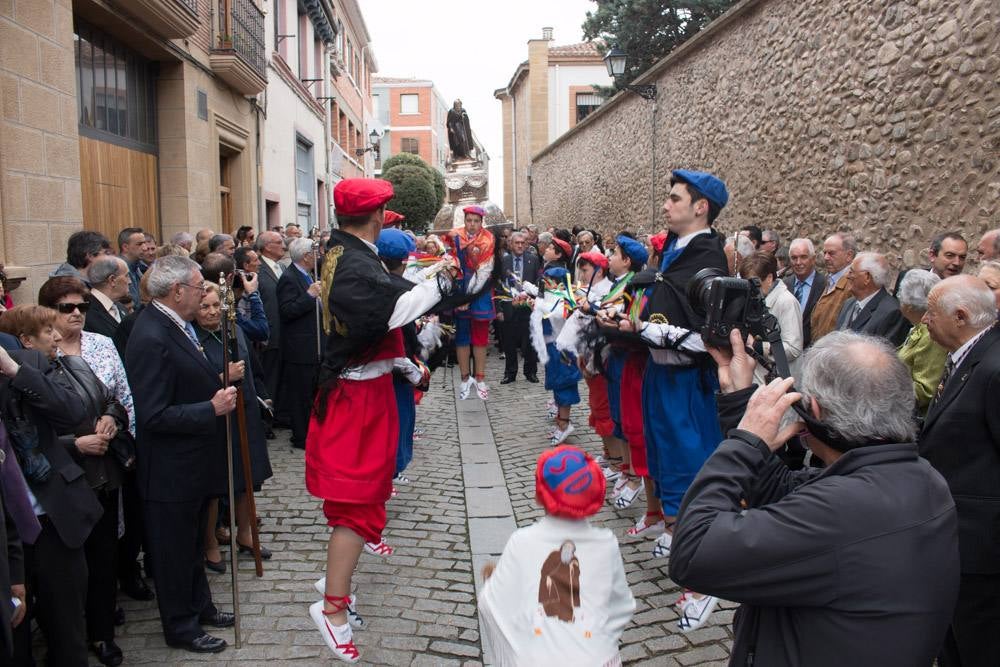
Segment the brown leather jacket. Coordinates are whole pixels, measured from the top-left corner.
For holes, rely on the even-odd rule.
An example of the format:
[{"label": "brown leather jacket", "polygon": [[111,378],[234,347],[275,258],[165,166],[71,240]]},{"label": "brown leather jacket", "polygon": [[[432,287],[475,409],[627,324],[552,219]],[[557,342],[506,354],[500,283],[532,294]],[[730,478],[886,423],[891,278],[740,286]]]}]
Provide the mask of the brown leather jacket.
[{"label": "brown leather jacket", "polygon": [[823,294],[816,303],[813,309],[811,317],[811,342],[815,343],[823,336],[836,329],[836,322],[843,305],[851,296],[846,271],[831,290]]}]

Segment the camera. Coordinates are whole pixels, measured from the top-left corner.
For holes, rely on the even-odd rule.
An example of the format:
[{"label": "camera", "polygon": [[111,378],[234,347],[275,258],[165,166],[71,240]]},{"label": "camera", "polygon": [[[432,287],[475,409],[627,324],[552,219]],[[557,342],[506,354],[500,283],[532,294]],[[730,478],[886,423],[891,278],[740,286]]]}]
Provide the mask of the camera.
[{"label": "camera", "polygon": [[[747,279],[731,277],[717,268],[706,268],[696,273],[688,283],[688,300],[693,310],[705,320],[700,332],[706,344],[715,347],[729,347],[729,336],[733,329],[739,329],[744,339],[751,334],[759,341],[770,343],[776,373],[783,377],[789,376],[789,368],[782,344],[780,326],[767,307],[757,278]],[[759,354],[753,353],[758,362],[764,361]]]}]

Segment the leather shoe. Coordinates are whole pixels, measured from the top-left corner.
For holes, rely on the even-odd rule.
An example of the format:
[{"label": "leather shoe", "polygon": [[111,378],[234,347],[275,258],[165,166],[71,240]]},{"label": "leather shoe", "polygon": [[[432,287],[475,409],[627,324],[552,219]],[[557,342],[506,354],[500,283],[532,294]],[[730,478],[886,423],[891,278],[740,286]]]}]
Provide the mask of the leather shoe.
[{"label": "leather shoe", "polygon": [[227,570],[225,560],[220,558],[220,561],[212,561],[206,557],[205,564],[206,568],[216,573],[220,574],[224,574]]},{"label": "leather shoe", "polygon": [[225,628],[234,626],[235,622],[235,615],[227,612],[216,611],[214,615],[199,617],[199,624],[206,625],[217,628]]},{"label": "leather shoe", "polygon": [[228,645],[224,639],[210,635],[206,633],[190,641],[167,641],[168,646],[179,648],[195,653],[217,653],[223,651]]},{"label": "leather shoe", "polygon": [[113,621],[114,625],[119,627],[124,625],[126,619],[124,610],[121,606],[117,606],[113,614]]},{"label": "leather shoe", "polygon": [[155,599],[155,595],[142,578],[138,573],[120,581],[120,590],[133,599],[140,601],[149,601]]},{"label": "leather shoe", "polygon": [[511,376],[504,376],[502,380],[500,381],[500,385],[513,383],[515,381],[515,377]]},{"label": "leather shoe", "polygon": [[537,383],[540,381],[539,380],[536,374],[525,375],[527,381],[533,383]]},{"label": "leather shoe", "polygon": [[103,641],[91,644],[91,648],[101,663],[110,667],[116,667],[122,664],[123,660],[123,653],[113,640]]},{"label": "leather shoe", "polygon": [[[238,552],[240,554],[245,554],[253,556],[253,550],[252,546],[248,546],[237,542]],[[268,560],[272,558],[272,552],[262,545],[260,546],[262,560]]]}]

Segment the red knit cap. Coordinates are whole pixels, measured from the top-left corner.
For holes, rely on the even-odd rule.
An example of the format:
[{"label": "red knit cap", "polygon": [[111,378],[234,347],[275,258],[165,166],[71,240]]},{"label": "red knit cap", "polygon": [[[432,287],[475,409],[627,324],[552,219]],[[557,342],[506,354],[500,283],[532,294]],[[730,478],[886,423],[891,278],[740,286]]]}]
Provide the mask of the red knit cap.
[{"label": "red knit cap", "polygon": [[351,216],[359,216],[368,214],[376,210],[392,198],[394,194],[392,184],[388,181],[380,179],[353,178],[339,181],[334,187],[334,202],[336,213]]},{"label": "red knit cap", "polygon": [[479,206],[472,205],[463,208],[463,214],[472,214],[477,215],[482,218],[485,218],[486,214],[485,210]]},{"label": "red knit cap", "polygon": [[393,227],[405,220],[405,216],[394,211],[386,210],[384,216],[383,227]]},{"label": "red knit cap", "polygon": [[572,256],[573,252],[570,244],[557,237],[553,236],[552,241],[555,244],[561,249],[566,260],[569,260]]},{"label": "red knit cap", "polygon": [[609,261],[607,257],[599,251],[595,250],[588,251],[590,252],[583,253],[578,256],[578,260],[585,261],[605,271],[607,271],[609,267]]},{"label": "red knit cap", "polygon": [[583,519],[596,513],[601,507],[605,497],[606,483],[603,473],[597,463],[587,454],[578,448],[570,446],[562,446],[543,452],[537,461],[536,478],[536,498],[549,515],[570,519]]}]

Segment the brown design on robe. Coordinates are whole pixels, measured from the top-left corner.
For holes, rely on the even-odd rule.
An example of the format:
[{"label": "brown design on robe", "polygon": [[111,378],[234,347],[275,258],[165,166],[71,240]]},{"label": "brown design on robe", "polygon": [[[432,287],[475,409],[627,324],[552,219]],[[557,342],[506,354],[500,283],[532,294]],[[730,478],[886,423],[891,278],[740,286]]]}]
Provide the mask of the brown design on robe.
[{"label": "brown design on robe", "polygon": [[575,556],[575,545],[568,540],[558,549],[551,552],[542,565],[538,596],[538,601],[542,606],[547,617],[554,617],[565,622],[571,622],[575,620],[574,607],[580,607],[580,562]]}]

